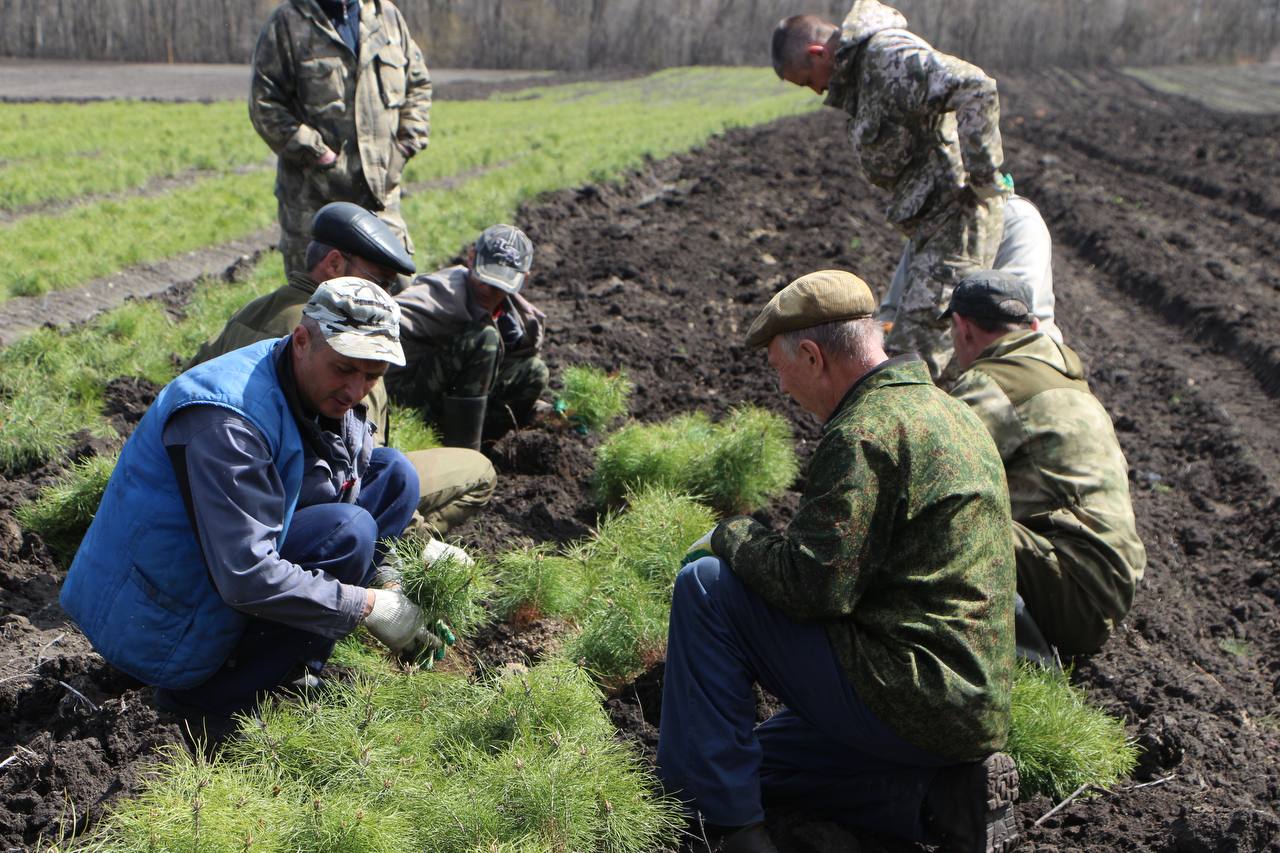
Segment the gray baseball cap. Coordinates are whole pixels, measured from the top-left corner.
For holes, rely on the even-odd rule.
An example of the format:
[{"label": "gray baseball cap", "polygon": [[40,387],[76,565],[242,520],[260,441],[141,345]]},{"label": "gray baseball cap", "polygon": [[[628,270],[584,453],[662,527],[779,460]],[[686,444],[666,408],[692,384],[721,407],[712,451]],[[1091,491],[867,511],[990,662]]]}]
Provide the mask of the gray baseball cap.
[{"label": "gray baseball cap", "polygon": [[1027,322],[1031,318],[1034,296],[1032,288],[1017,275],[998,270],[982,270],[967,274],[954,289],[948,306],[939,319],[947,319],[954,313],[964,317],[1011,323]]},{"label": "gray baseball cap", "polygon": [[337,352],[350,358],[384,361],[397,366],[405,366],[405,360],[399,337],[400,307],[380,286],[357,277],[343,276],[321,283],[302,310],[305,316],[317,322],[328,344]]},{"label": "gray baseball cap", "polygon": [[499,224],[488,227],[475,242],[476,255],[473,273],[483,282],[510,294],[520,290],[531,267],[533,256],[533,245],[527,236],[519,229],[511,225]]}]

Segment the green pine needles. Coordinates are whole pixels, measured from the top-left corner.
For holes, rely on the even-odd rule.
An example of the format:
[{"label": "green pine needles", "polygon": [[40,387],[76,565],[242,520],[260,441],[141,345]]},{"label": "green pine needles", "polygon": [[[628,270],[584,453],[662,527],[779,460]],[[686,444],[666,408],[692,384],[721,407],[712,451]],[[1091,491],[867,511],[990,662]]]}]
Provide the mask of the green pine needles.
[{"label": "green pine needles", "polygon": [[483,603],[494,593],[493,570],[487,561],[479,559],[470,565],[452,558],[437,559],[429,565],[424,564],[422,553],[428,537],[423,532],[410,532],[401,538],[389,541],[388,567],[398,573],[404,594],[421,608],[430,622],[440,618],[449,625],[458,636],[468,636],[488,621],[489,614]]},{"label": "green pine needles", "polygon": [[546,615],[566,619],[577,626],[561,650],[561,655],[586,667],[606,685],[624,682],[664,655],[672,584],[686,548],[715,524],[715,513],[688,496],[654,485],[627,496],[628,510],[607,517],[593,538],[575,542],[557,551],[547,544],[506,553],[497,561],[498,587],[495,608],[501,616],[516,622]]},{"label": "green pine needles", "polygon": [[1011,729],[1006,749],[1018,766],[1022,797],[1042,793],[1054,800],[1062,800],[1084,784],[1106,789],[1130,774],[1137,762],[1137,746],[1126,737],[1122,721],[1089,704],[1083,690],[1071,685],[1068,673],[1020,662],[1013,683]]},{"label": "green pine needles", "polygon": [[790,486],[798,471],[790,427],[781,416],[755,407],[748,406],[733,411],[722,421],[714,424],[704,413],[689,413],[658,424],[631,424],[617,431],[597,449],[595,480],[596,495],[607,505],[618,505],[628,490],[655,484],[697,496],[724,515],[752,512]]},{"label": "green pine needles", "polygon": [[51,484],[43,489],[35,500],[16,509],[16,516],[23,528],[38,534],[61,563],[67,565],[74,556],[96,512],[119,454],[89,456],[76,463]]},{"label": "green pine needles", "polygon": [[261,850],[389,851],[590,850],[640,853],[667,846],[681,822],[676,802],[657,796],[634,754],[614,737],[597,688],[582,671],[563,661],[551,661],[491,684],[473,684],[458,676],[430,672],[359,678],[351,684],[334,684],[312,702],[269,704],[212,765],[176,749],[161,763],[140,798],[120,803],[89,844],[89,849],[122,853],[158,850],[246,851]]},{"label": "green pine needles", "polygon": [[629,397],[634,388],[623,370],[610,375],[599,368],[583,365],[567,367],[564,372],[561,398],[564,408],[564,415],[574,424],[590,432],[602,432],[626,414]]}]

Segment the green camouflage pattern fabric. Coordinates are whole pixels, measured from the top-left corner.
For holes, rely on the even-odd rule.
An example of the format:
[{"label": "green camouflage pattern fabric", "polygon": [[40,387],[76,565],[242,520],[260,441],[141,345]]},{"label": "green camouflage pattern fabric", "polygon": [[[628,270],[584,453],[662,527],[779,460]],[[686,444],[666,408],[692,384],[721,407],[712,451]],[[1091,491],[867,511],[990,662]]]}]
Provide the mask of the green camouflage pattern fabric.
[{"label": "green camouflage pattern fabric", "polygon": [[1128,468],[1107,411],[1090,391],[1079,356],[1042,332],[1027,330],[1005,335],[983,352],[957,382],[951,393],[973,410],[989,431],[1005,466],[1014,521],[1019,590],[1046,638],[1068,653],[1094,652],[1127,614],[1146,564],[1145,548],[1138,535],[1128,486]]},{"label": "green camouflage pattern fabric", "polygon": [[811,460],[800,505],[785,531],[777,534],[749,517],[732,518],[716,526],[712,546],[753,591],[797,622],[824,623],[836,653],[860,698],[904,739],[932,753],[958,761],[976,760],[1002,748],[1006,741],[1014,660],[1014,566],[1007,493],[999,457],[982,425],[971,412],[932,384],[924,364],[910,356],[889,360],[852,389],[829,420]]},{"label": "green camouflage pattern fabric", "polygon": [[[286,284],[269,293],[252,300],[234,313],[219,333],[202,344],[193,358],[184,365],[187,369],[231,351],[268,338],[278,338],[291,333],[302,319],[304,307],[318,286],[317,282],[305,273],[296,272],[288,275]],[[389,431],[389,403],[385,384],[380,380],[363,401],[367,409],[366,420],[375,427],[375,444],[382,446]]]},{"label": "green camouflage pattern fabric", "polygon": [[999,126],[999,104],[996,82],[976,66],[939,51],[906,29],[907,21],[898,11],[875,0],[856,0],[844,21],[825,104],[847,112],[849,139],[868,180],[891,194],[885,215],[911,239],[914,256],[897,316],[886,344],[894,352],[919,352],[928,363],[933,377],[941,376],[951,356],[948,325],[936,321],[956,283],[965,273],[993,265],[1002,229],[1001,211],[1008,191],[996,184],[1004,155]]},{"label": "green camouflage pattern fabric", "polygon": [[549,369],[536,352],[525,349],[508,355],[497,330],[492,324],[472,325],[435,346],[420,346],[405,368],[389,370],[387,380],[392,396],[399,404],[421,409],[426,422],[435,422],[443,410],[443,397],[488,398],[485,419],[485,434],[502,433],[516,424],[517,414],[532,406],[549,384]]},{"label": "green camouflage pattern fabric", "polygon": [[[430,130],[431,83],[426,63],[399,10],[387,0],[362,0],[360,10],[359,56],[353,56],[315,0],[289,0],[277,7],[268,19],[254,50],[249,110],[253,126],[278,157],[276,188],[282,234],[280,246],[289,272],[302,270],[312,217],[326,202],[349,201],[376,212],[413,251],[400,210],[400,179],[407,159],[398,142],[412,155],[427,146]],[[316,159],[331,149],[338,159],[331,168],[314,167]]]}]

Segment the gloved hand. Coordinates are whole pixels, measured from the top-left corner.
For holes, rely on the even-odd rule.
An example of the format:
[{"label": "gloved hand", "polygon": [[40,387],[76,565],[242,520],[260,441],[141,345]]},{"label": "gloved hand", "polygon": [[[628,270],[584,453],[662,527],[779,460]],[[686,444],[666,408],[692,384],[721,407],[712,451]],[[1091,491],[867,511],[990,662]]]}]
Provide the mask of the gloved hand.
[{"label": "gloved hand", "polygon": [[443,658],[445,646],[453,641],[452,632],[448,632],[448,643],[427,626],[421,609],[415,604],[399,589],[375,589],[373,607],[363,622],[373,636],[393,651],[418,657],[429,656],[437,660]]},{"label": "gloved hand", "polygon": [[702,558],[710,556],[717,556],[712,547],[712,537],[716,528],[714,527],[703,536],[690,545],[681,561],[681,567]]},{"label": "gloved hand", "polygon": [[427,542],[423,550],[422,557],[424,565],[429,566],[438,560],[448,558],[466,566],[474,565],[474,560],[462,548],[431,538]]},{"label": "gloved hand", "polygon": [[971,191],[979,200],[986,200],[999,195],[1011,195],[1014,190],[1014,183],[1011,175],[996,170],[991,181],[970,182],[969,187]]}]

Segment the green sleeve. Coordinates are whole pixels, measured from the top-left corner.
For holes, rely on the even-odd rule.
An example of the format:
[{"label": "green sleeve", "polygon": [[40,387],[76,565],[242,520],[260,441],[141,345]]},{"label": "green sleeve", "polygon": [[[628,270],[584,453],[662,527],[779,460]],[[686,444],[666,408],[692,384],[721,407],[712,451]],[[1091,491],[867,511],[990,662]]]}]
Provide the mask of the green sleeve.
[{"label": "green sleeve", "polygon": [[870,436],[847,435],[837,428],[824,437],[811,462],[804,497],[792,521],[784,533],[774,533],[748,517],[730,518],[717,527],[712,541],[714,552],[728,563],[750,589],[798,622],[829,621],[851,615],[878,558],[872,553],[882,536],[875,534],[878,516],[884,515],[882,484],[894,475],[891,457]]}]

